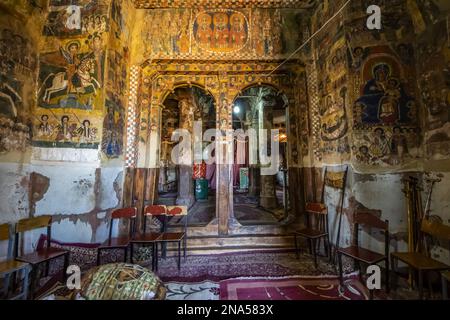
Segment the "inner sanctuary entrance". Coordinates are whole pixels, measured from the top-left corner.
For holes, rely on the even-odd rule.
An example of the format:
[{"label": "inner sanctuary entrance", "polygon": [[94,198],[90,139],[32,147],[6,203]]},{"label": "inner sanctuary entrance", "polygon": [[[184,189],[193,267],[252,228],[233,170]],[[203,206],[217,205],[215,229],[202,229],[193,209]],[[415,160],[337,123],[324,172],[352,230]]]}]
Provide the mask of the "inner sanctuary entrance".
[{"label": "inner sanctuary entrance", "polygon": [[[287,117],[288,111],[287,107],[288,101],[285,95],[274,88],[266,85],[258,85],[244,90],[235,98],[233,105],[233,129],[235,134],[234,141],[235,148],[234,152],[233,175],[233,194],[234,216],[242,225],[254,225],[275,224],[286,218],[289,210],[287,156]],[[261,174],[264,156],[271,158],[275,161],[272,165],[274,170],[268,174]],[[261,154],[263,144],[267,144],[267,155]],[[271,140],[272,136],[277,143],[272,146]]]},{"label": "inner sanctuary entrance", "polygon": [[[202,134],[207,131],[216,127],[216,115],[214,98],[203,89],[196,86],[185,86],[178,87],[164,99],[162,114],[160,164],[158,186],[158,197],[154,203],[169,206],[180,205],[188,207],[188,225],[193,226],[205,226],[215,218],[217,181],[216,180],[216,162],[209,163],[207,159],[197,164],[191,165],[178,164],[175,155],[178,140],[171,138],[175,131],[181,129],[186,130],[194,137],[194,127],[197,123],[199,129]],[[203,149],[204,142],[200,142]]]}]

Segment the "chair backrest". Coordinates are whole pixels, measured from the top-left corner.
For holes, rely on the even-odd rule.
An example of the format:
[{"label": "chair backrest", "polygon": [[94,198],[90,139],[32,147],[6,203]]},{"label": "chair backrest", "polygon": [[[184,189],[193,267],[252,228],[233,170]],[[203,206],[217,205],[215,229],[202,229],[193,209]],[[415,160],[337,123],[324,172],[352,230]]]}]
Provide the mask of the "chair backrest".
[{"label": "chair backrest", "polygon": [[150,218],[155,217],[159,219],[162,223],[161,231],[165,221],[166,220],[167,212],[167,207],[164,205],[149,205],[144,208],[144,216],[143,231],[144,235],[146,232],[147,224],[147,220],[150,216]]},{"label": "chair backrest", "polygon": [[355,211],[353,219],[354,219],[354,245],[359,247],[359,226],[365,226],[371,229],[378,229],[383,231],[385,238],[385,253],[386,257],[389,256],[389,243],[390,239],[389,232],[389,221],[380,219],[382,212],[381,210],[359,209]]},{"label": "chair backrest", "polygon": [[381,216],[382,212],[381,210],[377,210],[357,209],[354,215],[354,221],[356,224],[363,225],[373,228],[380,229],[386,231],[390,230],[389,229],[389,224],[387,220],[382,220],[377,216]]},{"label": "chair backrest", "polygon": [[37,229],[47,227],[51,227],[52,221],[52,216],[48,215],[44,215],[46,216],[42,216],[31,218],[23,219],[19,221],[16,225],[16,233],[20,233]]},{"label": "chair backrest", "polygon": [[167,215],[170,216],[185,216],[188,214],[188,210],[186,206],[167,206]]},{"label": "chair backrest", "polygon": [[167,213],[167,207],[164,205],[149,205],[144,208],[144,215],[149,216],[157,216],[166,215]]},{"label": "chair backrest", "polygon": [[134,233],[135,229],[135,223],[137,216],[137,208],[135,207],[130,207],[128,208],[123,208],[114,210],[111,215],[111,220],[109,232],[109,239],[113,238],[112,237],[112,233],[114,222],[114,220],[119,220],[123,219],[126,220],[130,220],[129,223],[129,236],[132,237]]},{"label": "chair backrest", "polygon": [[129,219],[136,218],[137,216],[137,208],[135,207],[129,207],[131,208],[127,208],[117,209],[112,212],[112,214],[111,218],[114,219]]},{"label": "chair backrest", "polygon": [[326,215],[328,213],[326,205],[323,203],[307,203],[306,206],[306,212],[312,214],[324,214]]},{"label": "chair backrest", "polygon": [[424,218],[422,221],[421,230],[422,232],[427,234],[438,239],[450,241],[450,226],[442,224],[442,223],[435,222],[429,219]]},{"label": "chair backrest", "polygon": [[328,232],[329,228],[328,223],[328,211],[327,206],[323,203],[307,203],[305,210],[307,214],[306,217],[306,223],[307,227],[317,230]]},{"label": "chair backrest", "polygon": [[13,243],[11,235],[11,228],[9,224],[4,224],[0,225],[0,241],[8,241],[7,258],[12,258]]},{"label": "chair backrest", "polygon": [[51,228],[53,220],[52,221],[52,216],[48,215],[23,219],[17,222],[15,230],[15,248],[14,252],[16,257],[18,256],[19,250],[20,234],[37,229],[43,228],[47,228],[47,248],[50,248],[51,242]]},{"label": "chair backrest", "polygon": [[4,224],[0,225],[0,241],[10,240],[10,228],[9,224]]}]

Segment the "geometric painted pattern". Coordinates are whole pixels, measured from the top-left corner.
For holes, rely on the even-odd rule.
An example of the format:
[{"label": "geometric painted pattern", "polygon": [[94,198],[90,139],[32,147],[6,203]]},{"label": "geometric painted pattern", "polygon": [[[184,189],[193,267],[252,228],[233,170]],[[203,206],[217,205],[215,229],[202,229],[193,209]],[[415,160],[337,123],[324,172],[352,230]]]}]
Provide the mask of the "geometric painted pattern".
[{"label": "geometric painted pattern", "polygon": [[133,0],[135,7],[141,9],[154,9],[177,8],[191,8],[195,7],[214,8],[281,8],[291,8],[306,9],[314,7],[316,4],[317,0]]},{"label": "geometric painted pattern", "polygon": [[318,92],[318,84],[317,75],[315,67],[315,62],[307,64],[306,68],[307,74],[307,79],[309,95],[310,101],[309,101],[311,113],[311,128],[313,140],[312,143],[313,151],[315,159],[320,161],[322,160],[322,156],[320,148],[320,141],[321,143],[320,134],[321,126],[319,108],[320,108],[320,104]]},{"label": "geometric painted pattern", "polygon": [[136,166],[137,156],[137,103],[139,84],[140,70],[140,66],[131,66],[130,85],[130,91],[128,104],[127,117],[127,140],[125,163],[125,168],[133,168]]}]

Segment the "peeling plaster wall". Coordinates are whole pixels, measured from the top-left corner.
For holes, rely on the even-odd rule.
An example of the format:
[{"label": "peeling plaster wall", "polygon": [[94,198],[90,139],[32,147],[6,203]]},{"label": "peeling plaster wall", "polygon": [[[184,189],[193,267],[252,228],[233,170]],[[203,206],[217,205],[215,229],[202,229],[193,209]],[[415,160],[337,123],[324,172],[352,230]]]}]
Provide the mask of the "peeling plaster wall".
[{"label": "peeling plaster wall", "polygon": [[[403,185],[401,181],[403,176],[399,174],[371,175],[361,174],[355,174],[354,178],[355,180],[352,189],[353,196],[356,202],[368,209],[374,209],[382,211],[381,219],[389,221],[391,237],[391,251],[403,251],[407,250],[407,244],[405,240],[407,233],[406,227],[407,223],[407,218],[406,201],[405,196],[402,191]],[[363,245],[375,248],[382,253],[384,249],[384,238],[375,237],[366,233],[361,238]]]},{"label": "peeling plaster wall", "polygon": [[6,223],[28,217],[29,202],[28,195],[28,176],[29,172],[28,167],[20,164],[12,163],[0,163],[0,224]]},{"label": "peeling plaster wall", "polygon": [[[108,147],[108,136],[113,136],[120,142],[126,141],[120,137],[120,132],[127,132],[116,106],[124,107],[121,116],[125,116],[128,86],[128,46],[130,42],[130,32],[135,10],[130,1],[103,0],[95,4],[97,14],[106,14],[110,25],[107,32],[102,35],[105,53],[104,79],[99,97],[110,90],[115,93],[113,106],[104,99],[97,99],[95,110],[71,110],[60,107],[51,111],[42,106],[41,100],[36,101],[35,93],[39,87],[39,78],[43,63],[37,57],[38,52],[43,53],[59,44],[65,44],[74,38],[65,34],[48,33],[44,27],[47,16],[52,9],[47,7],[47,1],[37,1],[42,8],[32,8],[27,2],[0,4],[1,26],[26,39],[35,67],[23,83],[23,104],[17,104],[18,118],[10,121],[28,126],[30,135],[19,135],[25,127],[8,136],[9,122],[0,122],[0,223],[14,224],[20,219],[43,215],[51,215],[55,218],[51,235],[56,241],[89,243],[94,242],[102,242],[108,237],[110,212],[122,205],[122,193],[124,158],[124,146],[113,148]],[[95,147],[86,148],[71,141],[63,145],[54,141],[54,145],[41,143],[42,138],[41,113],[50,114],[49,123],[54,134],[57,130],[56,115],[69,114],[71,120],[76,122],[77,130],[85,119],[89,119],[96,127],[97,141],[107,141]],[[46,230],[38,230],[25,234],[24,249],[28,251],[33,249],[40,234],[44,234]],[[6,253],[6,242],[1,242],[0,247],[0,260]],[[23,77],[17,77],[17,72],[29,72],[24,68],[16,68],[14,76],[21,81]],[[31,65],[32,63],[24,59],[15,64]],[[26,143],[18,145],[20,137],[28,137]],[[72,138],[81,136],[82,132],[78,129],[77,134],[72,132]],[[64,64],[64,60],[53,59],[52,62]],[[114,123],[106,116],[114,113]],[[2,119],[5,108],[2,104],[0,111]],[[116,90],[120,86],[120,92]]]}]

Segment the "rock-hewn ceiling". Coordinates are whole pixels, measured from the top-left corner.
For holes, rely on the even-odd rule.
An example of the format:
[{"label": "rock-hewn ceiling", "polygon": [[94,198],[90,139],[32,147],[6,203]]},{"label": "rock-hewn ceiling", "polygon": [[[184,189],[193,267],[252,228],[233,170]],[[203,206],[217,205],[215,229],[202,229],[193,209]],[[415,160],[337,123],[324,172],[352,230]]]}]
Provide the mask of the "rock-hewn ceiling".
[{"label": "rock-hewn ceiling", "polygon": [[316,4],[317,0],[133,0],[136,8],[145,9],[181,8],[203,7],[208,8],[247,8],[251,7],[266,8],[294,8],[305,9],[313,7]]}]

